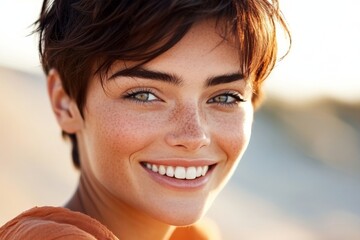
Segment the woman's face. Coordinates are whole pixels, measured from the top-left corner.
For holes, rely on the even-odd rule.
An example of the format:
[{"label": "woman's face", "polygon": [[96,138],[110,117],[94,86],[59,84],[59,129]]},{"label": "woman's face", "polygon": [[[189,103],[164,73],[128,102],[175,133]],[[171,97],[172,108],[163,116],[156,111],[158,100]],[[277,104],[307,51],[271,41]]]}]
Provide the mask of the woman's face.
[{"label": "woman's face", "polygon": [[196,24],[181,41],[168,51],[145,65],[139,70],[125,76],[116,73],[124,69],[125,63],[116,63],[111,69],[103,89],[98,76],[92,79],[88,90],[83,128],[77,133],[80,145],[82,161],[82,172],[96,187],[91,189],[102,189],[99,198],[111,198],[112,208],[125,207],[131,211],[140,212],[160,221],[175,225],[184,225],[193,223],[201,217],[232,174],[248,144],[253,117],[253,109],[251,101],[252,90],[248,79],[243,79],[239,71],[240,65],[237,49],[218,35],[213,22],[208,21]]}]

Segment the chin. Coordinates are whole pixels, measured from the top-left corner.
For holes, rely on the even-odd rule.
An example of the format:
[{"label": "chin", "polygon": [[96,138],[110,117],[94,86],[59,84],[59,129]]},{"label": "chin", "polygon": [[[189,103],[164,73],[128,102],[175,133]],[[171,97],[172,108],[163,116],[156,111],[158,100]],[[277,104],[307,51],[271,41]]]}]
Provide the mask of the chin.
[{"label": "chin", "polygon": [[180,214],[165,216],[161,219],[161,221],[169,225],[176,226],[186,226],[191,225],[195,223],[201,219],[204,216],[205,212],[204,213],[194,214],[195,213],[185,214]]},{"label": "chin", "polygon": [[186,226],[191,225],[195,223],[201,219],[206,213],[210,207],[213,201],[212,198],[210,202],[209,198],[206,202],[200,202],[196,203],[196,201],[177,201],[175,204],[174,202],[170,205],[165,204],[154,210],[150,214],[154,218],[161,222],[165,223],[169,225],[178,226]]}]

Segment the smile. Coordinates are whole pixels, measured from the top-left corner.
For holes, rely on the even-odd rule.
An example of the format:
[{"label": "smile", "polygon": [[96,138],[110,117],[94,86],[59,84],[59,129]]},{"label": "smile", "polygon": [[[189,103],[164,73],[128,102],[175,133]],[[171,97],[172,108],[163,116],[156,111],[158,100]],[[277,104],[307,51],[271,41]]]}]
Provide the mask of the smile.
[{"label": "smile", "polygon": [[205,176],[207,173],[209,169],[209,165],[201,166],[192,166],[188,167],[178,166],[169,166],[159,165],[148,163],[143,163],[143,166],[155,173],[157,173],[160,175],[178,179],[186,179],[190,180]]}]

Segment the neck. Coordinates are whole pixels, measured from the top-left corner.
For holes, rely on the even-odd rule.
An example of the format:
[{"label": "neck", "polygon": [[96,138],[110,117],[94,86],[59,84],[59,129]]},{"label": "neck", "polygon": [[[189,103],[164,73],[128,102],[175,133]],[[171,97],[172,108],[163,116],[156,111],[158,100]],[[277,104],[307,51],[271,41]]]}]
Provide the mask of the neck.
[{"label": "neck", "polygon": [[66,207],[74,211],[78,211],[86,214],[96,219],[106,226],[110,230],[120,239],[141,239],[145,240],[149,239],[160,239],[164,240],[169,239],[175,229],[175,227],[158,221],[145,214],[138,209],[135,209],[123,203],[112,195],[105,189],[92,181],[87,176],[81,175],[80,182],[78,188],[72,198],[66,205]]}]

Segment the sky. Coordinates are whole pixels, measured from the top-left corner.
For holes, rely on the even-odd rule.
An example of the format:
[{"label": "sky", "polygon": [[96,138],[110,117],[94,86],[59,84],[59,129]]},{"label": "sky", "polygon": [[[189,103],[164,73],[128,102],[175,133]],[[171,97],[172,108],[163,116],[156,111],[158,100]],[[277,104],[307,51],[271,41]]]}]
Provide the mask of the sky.
[{"label": "sky", "polygon": [[[300,1],[280,0],[280,5],[291,30],[293,41],[292,48],[289,54],[283,61],[279,62],[271,75],[265,84],[266,92],[270,95],[290,102],[303,102],[323,97],[331,97],[347,101],[360,101],[360,13],[360,1],[354,0],[344,0],[340,1],[330,0],[304,0]],[[41,69],[38,58],[36,38],[32,36],[28,36],[32,29],[30,25],[37,17],[40,11],[42,0],[0,0],[0,66],[5,66],[29,72],[41,73]]]}]

